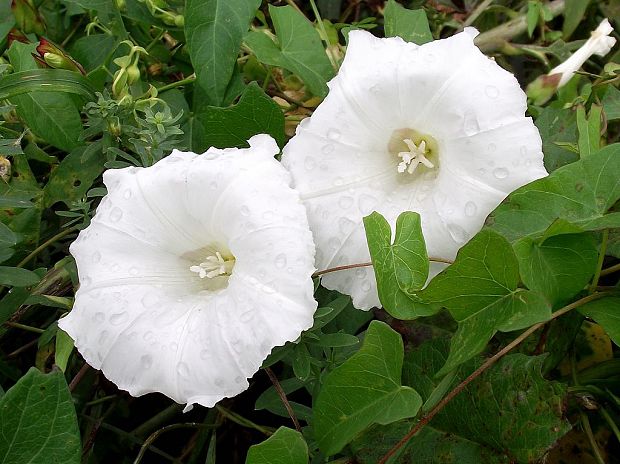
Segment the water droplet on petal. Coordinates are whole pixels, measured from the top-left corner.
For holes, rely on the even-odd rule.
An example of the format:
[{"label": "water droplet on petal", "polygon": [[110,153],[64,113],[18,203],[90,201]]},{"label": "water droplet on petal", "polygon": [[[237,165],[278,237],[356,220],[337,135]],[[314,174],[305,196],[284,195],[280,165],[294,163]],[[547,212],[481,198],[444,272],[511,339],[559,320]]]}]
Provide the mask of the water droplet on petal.
[{"label": "water droplet on petal", "polygon": [[358,207],[361,213],[365,216],[371,213],[376,204],[376,199],[368,194],[362,194],[358,200]]},{"label": "water droplet on petal", "polygon": [[101,312],[97,312],[94,316],[94,321],[100,323],[105,321],[105,313]]},{"label": "water droplet on petal", "polygon": [[489,143],[487,149],[489,153],[492,153],[496,151],[497,147],[495,143]]},{"label": "water droplet on petal", "polygon": [[371,287],[372,287],[371,283],[367,280],[366,280],[362,283],[361,287],[363,291],[370,291]]},{"label": "water droplet on petal", "polygon": [[91,261],[94,263],[99,263],[101,260],[101,254],[99,251],[95,251],[92,255],[91,257]]},{"label": "water droplet on petal", "polygon": [[140,359],[140,364],[143,369],[150,369],[152,365],[153,361],[152,356],[150,355],[142,355]]},{"label": "water droplet on petal", "polygon": [[200,358],[204,360],[205,360],[211,357],[211,354],[209,350],[205,349],[204,349],[200,351]]},{"label": "water droplet on petal", "polygon": [[341,242],[338,237],[333,237],[329,239],[328,244],[329,248],[333,250],[334,251],[338,250],[341,244]]},{"label": "water droplet on petal", "polygon": [[461,244],[465,243],[467,240],[467,232],[460,226],[456,224],[452,223],[447,226],[449,234],[456,243]]},{"label": "water droplet on petal", "polygon": [[275,264],[276,268],[281,269],[285,267],[287,262],[287,259],[285,254],[280,254],[276,256],[274,264]]},{"label": "water droplet on petal", "polygon": [[499,96],[500,92],[498,88],[492,85],[488,85],[485,89],[485,93],[488,97],[492,99],[496,99]]},{"label": "water droplet on petal", "polygon": [[379,85],[377,84],[373,84],[369,89],[370,92],[374,94],[378,94],[379,93],[381,89]]},{"label": "water droplet on petal", "polygon": [[355,272],[356,277],[362,279],[366,277],[366,269],[361,268],[357,268]]},{"label": "water droplet on petal", "polygon": [[464,120],[463,129],[466,135],[471,136],[476,134],[480,132],[480,129],[477,117],[475,113],[466,113]]},{"label": "water droplet on petal", "polygon": [[521,156],[527,156],[528,151],[527,146],[524,145],[520,147],[520,152]]},{"label": "water droplet on petal", "polygon": [[178,349],[178,343],[174,342],[173,341],[170,345],[170,349],[174,352],[176,352]]},{"label": "water droplet on petal", "polygon": [[177,373],[182,377],[188,377],[189,375],[189,368],[187,364],[182,362],[180,362],[177,366]]},{"label": "water droplet on petal", "polygon": [[244,379],[242,378],[244,377],[238,376],[236,377],[235,377],[234,381],[236,382],[234,383],[240,384],[242,383]]},{"label": "water droplet on petal", "polygon": [[273,221],[274,217],[275,217],[274,212],[269,210],[270,211],[267,211],[263,212],[262,217],[265,221]]},{"label": "water droplet on petal", "polygon": [[240,209],[240,213],[244,216],[246,216],[246,217],[250,215],[250,210],[247,205],[242,205]]},{"label": "water droplet on petal", "polygon": [[130,267],[128,271],[131,276],[135,276],[139,274],[139,270],[135,267]]},{"label": "water droplet on petal", "polygon": [[128,320],[129,316],[127,312],[122,312],[120,313],[116,313],[111,315],[110,318],[110,323],[113,325],[118,325],[122,324]]},{"label": "water droplet on petal", "polygon": [[126,189],[124,192],[123,197],[126,199],[130,199],[132,195],[132,193],[131,189]]},{"label": "water droplet on petal", "polygon": [[508,177],[509,173],[508,169],[504,168],[497,168],[493,171],[493,175],[498,179],[503,179],[507,177]]},{"label": "water droplet on petal", "polygon": [[146,341],[149,341],[153,339],[154,338],[154,334],[152,331],[148,331],[143,335],[143,339]]},{"label": "water droplet on petal", "polygon": [[327,137],[328,139],[336,141],[337,140],[340,138],[341,134],[339,130],[334,128],[330,128],[327,133]]},{"label": "water droplet on petal", "polygon": [[354,201],[352,197],[348,196],[344,196],[339,199],[339,206],[343,209],[347,209],[351,207]]},{"label": "water droplet on petal", "polygon": [[214,181],[212,181],[211,183],[210,181],[209,188],[212,190],[217,190],[218,186],[218,183]]},{"label": "water droplet on petal", "polygon": [[316,167],[316,160],[313,158],[309,156],[307,156],[304,161],[304,166],[306,170],[310,171],[315,169]]},{"label": "water droplet on petal", "polygon": [[328,144],[324,146],[323,146],[321,151],[325,154],[328,155],[334,152],[335,148],[336,147],[332,144]]},{"label": "water droplet on petal", "polygon": [[103,345],[108,338],[109,334],[109,332],[105,330],[101,332],[98,339],[98,343],[101,345]]},{"label": "water droplet on petal", "polygon": [[341,217],[338,223],[340,232],[346,235],[347,235],[352,231],[355,226],[355,222],[345,217]]},{"label": "water droplet on petal", "polygon": [[465,215],[471,217],[475,215],[477,211],[477,207],[475,203],[471,201],[468,201],[465,206]]},{"label": "water droplet on petal", "polygon": [[111,209],[109,216],[110,221],[114,222],[118,222],[122,217],[123,213],[121,209],[117,207],[115,207]]},{"label": "water droplet on petal", "polygon": [[337,177],[334,181],[334,185],[337,186],[342,186],[344,183],[344,178],[342,177]]},{"label": "water droplet on petal", "polygon": [[151,293],[147,293],[149,294],[144,295],[142,299],[141,300],[142,305],[146,308],[149,308],[155,306],[159,302],[159,298],[158,296]]}]

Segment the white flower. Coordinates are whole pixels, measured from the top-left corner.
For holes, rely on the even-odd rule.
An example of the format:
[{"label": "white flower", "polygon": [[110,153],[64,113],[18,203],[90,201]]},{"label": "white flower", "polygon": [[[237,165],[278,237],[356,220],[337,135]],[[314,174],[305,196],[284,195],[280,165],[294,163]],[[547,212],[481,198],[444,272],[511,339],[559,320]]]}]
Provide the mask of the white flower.
[{"label": "white flower", "polygon": [[317,304],[313,297],[314,246],[305,211],[297,192],[290,188],[290,175],[273,157],[279,150],[270,136],[260,135],[250,139],[250,149],[210,149],[203,155],[176,151],[150,168],[129,168],[106,171],[104,178],[108,191],[91,223],[70,247],[78,267],[80,283],[73,310],[58,323],[75,341],[76,346],[89,364],[98,369],[121,388],[136,396],[151,392],[161,392],[180,403],[197,403],[209,407],[224,397],[234,396],[248,387],[247,378],[254,374],[273,347],[297,339],[302,331],[311,327]]},{"label": "white flower", "polygon": [[[473,44],[475,29],[467,28],[463,33],[419,46],[397,38],[379,39],[364,31],[351,31],[349,45],[340,73],[329,83],[330,93],[310,118],[301,122],[296,134],[285,148],[282,162],[292,173],[295,185],[305,203],[317,247],[316,268],[323,269],[369,261],[369,254],[361,219],[375,210],[384,215],[393,228],[398,215],[407,209],[420,213],[429,256],[453,260],[458,249],[480,229],[486,216],[514,189],[547,174],[543,165],[540,136],[531,119],[525,117],[526,99],[514,76],[485,56]],[[355,306],[364,310],[379,305],[373,269],[359,269],[329,273],[321,279],[324,286],[352,295]]]},{"label": "white flower", "polygon": [[615,45],[616,39],[609,36],[613,30],[613,28],[606,17],[596,29],[591,33],[591,37],[572,55],[565,61],[553,69],[548,74],[549,76],[561,74],[557,87],[561,87],[567,83],[571,78],[592,55],[603,56],[610,52],[611,48]]}]

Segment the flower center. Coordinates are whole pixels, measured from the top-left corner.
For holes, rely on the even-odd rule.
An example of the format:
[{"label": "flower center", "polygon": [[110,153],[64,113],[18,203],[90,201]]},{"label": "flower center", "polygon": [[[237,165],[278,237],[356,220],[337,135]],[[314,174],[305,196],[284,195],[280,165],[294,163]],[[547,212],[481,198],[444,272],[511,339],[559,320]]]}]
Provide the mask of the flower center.
[{"label": "flower center", "polygon": [[190,271],[198,274],[201,279],[206,278],[210,279],[218,276],[225,275],[230,276],[235,263],[234,257],[227,260],[224,259],[219,251],[215,251],[215,255],[210,255],[205,258],[205,261],[195,265],[190,266]]},{"label": "flower center", "polygon": [[200,287],[209,291],[216,291],[226,288],[236,262],[234,257],[227,247],[219,243],[217,244],[212,244],[203,248],[187,253],[182,257],[186,262],[192,278],[200,282]]},{"label": "flower center", "polygon": [[394,131],[388,144],[388,150],[391,156],[395,156],[399,161],[396,167],[399,174],[413,174],[417,172],[424,171],[429,172],[437,169],[439,160],[438,155],[437,142],[430,136],[422,134],[412,129],[406,128]]}]

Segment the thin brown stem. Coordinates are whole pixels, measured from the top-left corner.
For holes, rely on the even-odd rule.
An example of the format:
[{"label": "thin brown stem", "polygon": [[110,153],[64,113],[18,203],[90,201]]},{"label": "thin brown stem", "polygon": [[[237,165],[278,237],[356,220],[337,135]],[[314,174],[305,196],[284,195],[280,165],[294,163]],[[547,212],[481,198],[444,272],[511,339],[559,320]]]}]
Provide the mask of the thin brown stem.
[{"label": "thin brown stem", "polygon": [[[359,263],[347,265],[339,266],[318,271],[313,274],[312,277],[317,277],[328,273],[340,271],[353,269],[363,267],[367,267],[372,266],[372,262],[366,262],[364,263]],[[429,257],[429,262],[436,262],[446,264],[453,264],[453,261],[441,258],[435,257]]]},{"label": "thin brown stem", "polygon": [[271,381],[276,391],[288,413],[297,431],[301,433],[301,428],[299,423],[293,410],[286,396],[286,394],[282,388],[277,378],[273,372],[269,367],[264,368],[264,369]]},{"label": "thin brown stem", "polygon": [[148,449],[153,443],[162,433],[172,430],[183,428],[198,428],[207,427],[203,424],[199,423],[182,423],[180,424],[174,424],[166,426],[152,433],[144,442],[140,450],[138,455],[134,461],[134,464],[139,464],[142,460],[145,454]]},{"label": "thin brown stem", "polygon": [[85,362],[73,379],[71,381],[69,385],[69,391],[73,393],[74,390],[83,378],[84,376],[90,368],[90,366]]},{"label": "thin brown stem", "polygon": [[424,415],[408,433],[385,454],[378,462],[378,464],[386,464],[388,460],[428,423],[455,397],[465,389],[471,382],[479,377],[484,372],[521,343],[537,330],[544,326],[547,322],[551,321],[584,304],[604,296],[602,293],[594,293],[572,303],[553,313],[548,321],[539,323],[532,326],[516,338],[509,344],[490,358],[489,358],[477,369],[445,396],[428,414]]},{"label": "thin brown stem", "polygon": [[64,230],[52,237],[36,248],[27,256],[20,262],[18,263],[16,267],[22,267],[35,257],[42,251],[50,245],[70,234],[76,230],[75,227],[73,227]]},{"label": "thin brown stem", "polygon": [[600,276],[604,276],[620,271],[620,263],[617,264],[612,266],[602,270],[601,269]]},{"label": "thin brown stem", "polygon": [[27,325],[15,322],[9,321],[3,323],[3,325],[9,327],[23,330],[34,333],[41,334],[45,332],[45,330]]}]

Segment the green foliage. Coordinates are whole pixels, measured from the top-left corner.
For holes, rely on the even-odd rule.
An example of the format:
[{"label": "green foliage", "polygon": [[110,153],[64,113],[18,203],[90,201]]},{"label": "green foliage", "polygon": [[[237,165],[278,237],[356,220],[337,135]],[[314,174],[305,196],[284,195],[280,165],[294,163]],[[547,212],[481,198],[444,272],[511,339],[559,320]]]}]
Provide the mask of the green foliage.
[{"label": "green foliage", "polygon": [[308,449],[302,435],[298,432],[285,427],[280,427],[269,439],[257,445],[252,446],[248,452],[246,460],[246,464],[308,464]]},{"label": "green foliage", "polygon": [[428,277],[429,265],[419,214],[410,212],[404,212],[397,218],[394,244],[391,243],[391,229],[389,224],[379,213],[375,212],[364,218],[364,224],[378,287],[379,297],[383,306],[391,315],[400,319],[410,319],[420,316],[430,315],[434,313],[434,309],[422,303],[414,301],[412,294],[424,286]]},{"label": "green foliage", "polygon": [[366,332],[363,344],[359,351],[326,377],[314,407],[314,424],[315,436],[322,451],[327,455],[332,455],[339,451],[360,432],[373,423],[387,424],[405,418],[415,416],[422,404],[420,396],[416,391],[409,387],[402,386],[400,380],[403,361],[403,346],[401,337],[386,325],[377,321],[373,321]]},{"label": "green foliage", "polygon": [[190,54],[197,77],[197,81],[204,93],[206,100],[201,102],[201,105],[208,105],[219,106],[225,101],[226,92],[232,77],[240,45],[254,15],[260,4],[260,0],[188,0],[186,4],[185,19],[185,32],[190,50]]},{"label": "green foliage", "polygon": [[430,30],[426,14],[423,9],[415,10],[408,10],[394,0],[389,0],[386,4],[384,13],[385,17],[385,33],[386,37],[391,37],[398,36],[409,42],[415,43],[419,45],[432,41],[433,37]]},{"label": "green foliage", "polygon": [[0,410],[2,419],[0,423],[0,459],[7,464],[46,464],[52,462],[63,464],[80,464],[81,450],[79,433],[76,415],[71,396],[64,378],[61,372],[53,372],[49,374],[43,374],[35,368],[31,368],[0,400]]},{"label": "green foliage", "polygon": [[616,297],[608,297],[602,299],[591,301],[581,307],[579,310],[583,315],[589,317],[602,326],[612,340],[616,345],[620,346],[620,298]]},{"label": "green foliage", "polygon": [[305,17],[290,6],[278,7],[269,6],[269,12],[272,18],[277,39],[277,43],[264,33],[257,31],[250,32],[244,39],[246,43],[256,55],[261,63],[284,68],[298,75],[304,82],[312,94],[323,97],[327,94],[326,82],[335,75],[317,32]]}]

